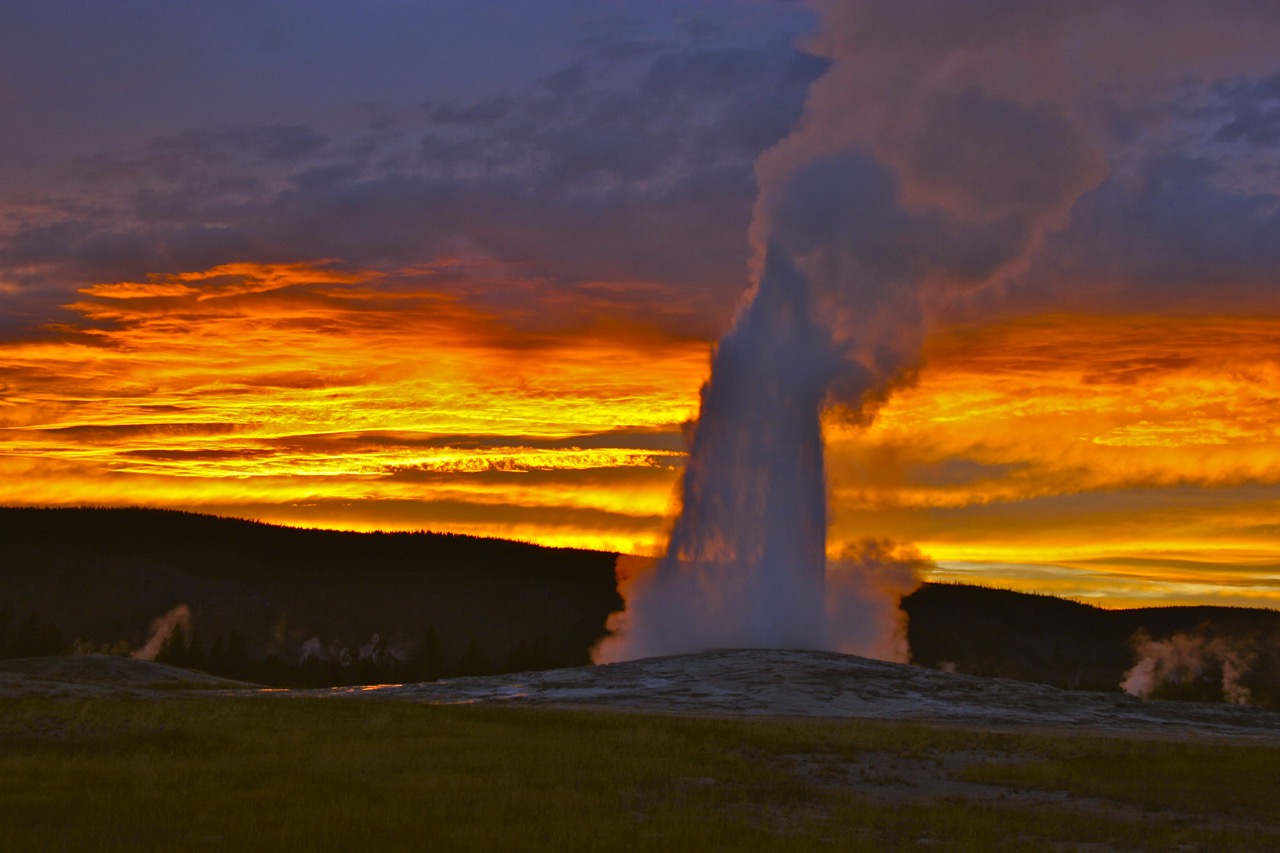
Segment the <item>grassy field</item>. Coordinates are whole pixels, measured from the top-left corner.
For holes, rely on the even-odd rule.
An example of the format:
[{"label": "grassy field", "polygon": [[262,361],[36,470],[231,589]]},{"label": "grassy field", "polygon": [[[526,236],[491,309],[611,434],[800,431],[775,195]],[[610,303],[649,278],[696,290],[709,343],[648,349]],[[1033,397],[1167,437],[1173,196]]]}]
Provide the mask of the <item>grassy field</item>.
[{"label": "grassy field", "polygon": [[955,850],[1280,850],[1280,748],[967,732],[902,724],[819,721],[732,720],[327,699],[175,697],[164,701],[0,699],[0,850],[139,850],[166,849],[691,850],[932,849]]}]

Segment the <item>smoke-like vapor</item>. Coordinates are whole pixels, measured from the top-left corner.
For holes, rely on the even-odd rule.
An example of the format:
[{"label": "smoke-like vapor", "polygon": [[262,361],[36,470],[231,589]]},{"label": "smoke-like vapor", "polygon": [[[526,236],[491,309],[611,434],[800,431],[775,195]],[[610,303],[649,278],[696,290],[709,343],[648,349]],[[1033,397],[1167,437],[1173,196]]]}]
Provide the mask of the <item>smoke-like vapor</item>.
[{"label": "smoke-like vapor", "polygon": [[[843,605],[829,590],[847,589],[858,568],[826,566],[826,508],[821,419],[824,410],[864,424],[893,389],[913,377],[930,317],[942,304],[1022,271],[1049,231],[1066,226],[1075,201],[1107,177],[1125,142],[1110,120],[1117,103],[1132,104],[1189,75],[1211,76],[1263,68],[1273,55],[1275,26],[1257,27],[1257,5],[1241,0],[1208,21],[1177,0],[1082,0],[1060,3],[833,0],[818,3],[823,25],[811,48],[832,64],[811,87],[804,117],[791,135],[757,162],[759,193],[752,228],[758,271],[755,293],[713,355],[668,551],[652,571],[631,581],[615,635],[597,649],[597,661],[727,646],[838,647],[869,625],[887,626],[888,634],[860,640],[858,647],[894,656],[892,615],[905,585]],[[884,548],[857,554],[851,562],[873,575],[887,564]]]},{"label": "smoke-like vapor", "polygon": [[163,615],[153,620],[149,637],[143,646],[129,653],[131,658],[149,661],[154,661],[166,642],[177,628],[181,627],[184,632],[189,635],[191,628],[191,614],[188,606],[183,603],[177,605]]},{"label": "smoke-like vapor", "polygon": [[901,599],[919,585],[922,572],[933,564],[913,547],[897,545],[887,539],[867,539],[845,549],[839,558],[828,563],[825,612],[824,648],[840,652],[891,661],[906,662],[910,659],[906,615],[898,606]]},{"label": "smoke-like vapor", "polygon": [[385,632],[374,632],[367,641],[354,650],[339,640],[333,639],[326,643],[318,636],[313,636],[301,644],[297,651],[298,664],[306,664],[312,661],[333,663],[343,667],[350,666],[359,661],[367,661],[379,666],[386,666],[405,660],[411,652],[410,646],[401,639],[393,637]]},{"label": "smoke-like vapor", "polygon": [[327,644],[318,636],[313,636],[304,642],[298,652],[298,662],[303,665],[310,661],[333,662],[341,666],[350,666],[353,662],[353,657],[347,646],[337,640],[331,640]]},{"label": "smoke-like vapor", "polygon": [[1164,641],[1156,641],[1141,632],[1133,639],[1139,661],[1125,675],[1120,687],[1127,693],[1144,699],[1159,695],[1163,688],[1192,686],[1199,682],[1212,680],[1220,685],[1223,700],[1235,704],[1249,704],[1253,698],[1251,689],[1241,681],[1249,672],[1255,653],[1246,648],[1238,648],[1224,638],[1177,634]]}]

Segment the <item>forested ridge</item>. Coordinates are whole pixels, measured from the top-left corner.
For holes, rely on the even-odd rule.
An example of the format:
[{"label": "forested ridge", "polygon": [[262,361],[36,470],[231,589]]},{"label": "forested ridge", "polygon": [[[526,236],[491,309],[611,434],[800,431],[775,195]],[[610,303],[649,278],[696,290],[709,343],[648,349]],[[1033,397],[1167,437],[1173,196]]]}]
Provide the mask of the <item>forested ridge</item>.
[{"label": "forested ridge", "polygon": [[418,679],[587,663],[591,646],[604,634],[607,615],[621,607],[613,572],[615,555],[440,533],[364,533],[300,529],[168,510],[75,508],[70,509],[0,508],[0,537],[5,545],[0,571],[0,650],[7,657],[78,651],[126,652],[143,649],[156,621],[184,604],[187,611],[173,639],[160,650],[158,658],[233,677],[280,683],[349,683],[353,680]]},{"label": "forested ridge", "polygon": [[[608,616],[623,606],[614,575],[615,555],[440,533],[359,533],[293,528],[168,510],[0,508],[0,658],[78,652],[140,653],[161,623],[173,629],[166,642],[152,648],[157,659],[220,675],[270,685],[324,685],[410,681],[587,664],[592,646],[605,635]],[[1152,697],[1242,701],[1280,709],[1280,610],[1226,607],[1166,607],[1111,611],[1071,600],[968,585],[927,583],[902,601],[912,662],[932,668],[1045,683],[1062,688],[1116,691],[1139,665],[1148,666]]]}]

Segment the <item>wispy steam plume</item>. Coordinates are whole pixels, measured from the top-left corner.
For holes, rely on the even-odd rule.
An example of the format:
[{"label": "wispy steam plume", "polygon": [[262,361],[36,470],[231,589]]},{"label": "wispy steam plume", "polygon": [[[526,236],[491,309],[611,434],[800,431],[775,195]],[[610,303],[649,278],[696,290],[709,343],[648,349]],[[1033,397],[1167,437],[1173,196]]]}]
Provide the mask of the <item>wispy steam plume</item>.
[{"label": "wispy steam plume", "polygon": [[191,615],[189,607],[184,603],[177,605],[163,615],[153,620],[149,637],[142,647],[130,652],[130,657],[141,660],[153,661],[176,630],[180,627],[188,636],[191,629]]},{"label": "wispy steam plume", "polygon": [[[682,509],[664,559],[628,587],[628,609],[596,657],[605,660],[733,646],[819,647],[894,656],[891,615],[908,580],[875,595],[855,569],[826,565],[827,514],[821,421],[824,412],[864,424],[897,385],[911,380],[930,318],[941,306],[1023,271],[1049,231],[1066,226],[1075,201],[1106,178],[1126,142],[1111,120],[1116,103],[1133,104],[1189,74],[1211,76],[1265,67],[1274,51],[1274,27],[1257,27],[1244,0],[1213,16],[1181,14],[1184,3],[1146,0],[1028,4],[1005,0],[969,2],[845,2],[817,2],[823,24],[810,49],[832,61],[827,73],[811,86],[805,114],[792,134],[758,161],[759,193],[752,230],[758,273],[754,295],[714,354],[682,488]],[[891,567],[908,578],[921,559],[882,545],[856,553],[851,562],[873,576]],[[869,636],[858,625],[883,625],[890,635]]]}]

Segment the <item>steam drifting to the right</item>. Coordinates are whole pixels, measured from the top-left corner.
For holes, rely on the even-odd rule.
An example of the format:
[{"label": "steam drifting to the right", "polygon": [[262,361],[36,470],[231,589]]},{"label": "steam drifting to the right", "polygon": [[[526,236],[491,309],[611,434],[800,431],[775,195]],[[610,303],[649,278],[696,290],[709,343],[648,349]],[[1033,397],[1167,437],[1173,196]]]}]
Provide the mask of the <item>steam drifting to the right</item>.
[{"label": "steam drifting to the right", "polygon": [[751,234],[758,277],[752,297],[714,354],[681,492],[682,506],[665,557],[626,587],[627,609],[614,620],[615,633],[596,653],[604,661],[735,645],[825,648],[889,657],[902,655],[893,635],[897,598],[910,588],[920,555],[889,543],[866,543],[845,561],[828,565],[822,417],[866,424],[895,386],[910,381],[931,316],[950,302],[1023,271],[1048,232],[1067,225],[1073,204],[1121,163],[1127,142],[1109,107],[1138,103],[1189,73],[1216,76],[1265,68],[1274,51],[1276,27],[1257,25],[1256,3],[1226,3],[1212,19],[1183,13],[1192,3],[1134,0],[1030,4],[1008,0],[968,2],[817,2],[823,24],[810,49],[832,63],[812,87],[800,126],[756,164],[760,189]]}]

